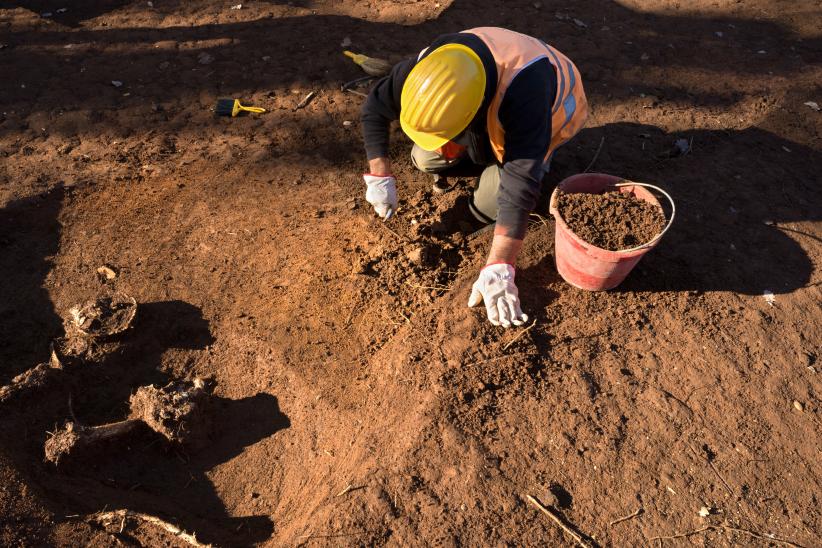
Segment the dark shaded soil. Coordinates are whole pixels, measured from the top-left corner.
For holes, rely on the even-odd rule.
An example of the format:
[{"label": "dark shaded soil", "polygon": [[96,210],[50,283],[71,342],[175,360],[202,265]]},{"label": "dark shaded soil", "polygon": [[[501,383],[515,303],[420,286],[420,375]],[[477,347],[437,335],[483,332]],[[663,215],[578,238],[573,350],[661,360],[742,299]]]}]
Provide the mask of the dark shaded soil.
[{"label": "dark shaded soil", "polygon": [[614,251],[631,248],[650,241],[664,229],[666,221],[662,208],[637,198],[631,194],[618,191],[612,191],[601,194],[559,192],[557,206],[560,214],[572,231],[585,241],[603,249]]}]

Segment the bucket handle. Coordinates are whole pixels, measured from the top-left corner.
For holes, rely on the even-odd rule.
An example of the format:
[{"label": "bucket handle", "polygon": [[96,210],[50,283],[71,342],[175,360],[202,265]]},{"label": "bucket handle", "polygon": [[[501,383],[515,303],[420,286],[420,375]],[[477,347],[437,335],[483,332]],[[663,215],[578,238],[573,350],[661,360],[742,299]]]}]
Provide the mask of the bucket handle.
[{"label": "bucket handle", "polygon": [[620,250],[620,252],[628,252],[651,247],[657,243],[668,230],[671,226],[675,217],[676,211],[675,203],[671,196],[663,189],[657,186],[645,183],[633,182],[627,182],[625,183],[618,183],[612,186],[618,187],[637,186],[653,189],[664,195],[670,203],[672,208],[671,216],[663,230],[657,234],[654,238],[647,242],[638,246],[632,248]]}]

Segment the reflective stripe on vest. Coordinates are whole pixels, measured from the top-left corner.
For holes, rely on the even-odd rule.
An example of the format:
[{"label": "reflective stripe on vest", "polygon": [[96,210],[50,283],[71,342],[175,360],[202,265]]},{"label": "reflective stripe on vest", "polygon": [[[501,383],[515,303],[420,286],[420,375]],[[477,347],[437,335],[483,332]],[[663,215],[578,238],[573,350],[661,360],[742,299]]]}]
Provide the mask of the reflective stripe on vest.
[{"label": "reflective stripe on vest", "polygon": [[543,58],[547,58],[556,69],[557,85],[554,102],[551,109],[552,117],[552,133],[550,145],[545,155],[545,162],[549,159],[555,150],[575,135],[584,125],[587,118],[587,101],[582,84],[582,80],[576,67],[566,56],[554,48],[535,38],[504,29],[492,27],[481,27],[462,31],[478,36],[490,50],[496,64],[498,81],[495,95],[488,108],[487,127],[492,149],[498,161],[502,164],[504,156],[504,130],[498,116],[500,107],[505,93],[513,80],[520,71]]}]

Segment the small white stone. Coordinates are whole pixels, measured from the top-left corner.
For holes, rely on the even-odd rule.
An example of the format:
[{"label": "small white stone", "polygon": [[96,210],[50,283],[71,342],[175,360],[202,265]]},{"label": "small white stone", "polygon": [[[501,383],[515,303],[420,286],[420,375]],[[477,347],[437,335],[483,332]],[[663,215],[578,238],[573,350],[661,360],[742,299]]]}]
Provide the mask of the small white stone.
[{"label": "small white stone", "polygon": [[112,80],[111,83],[114,87],[118,88],[123,86],[123,82],[121,81],[116,80]]}]

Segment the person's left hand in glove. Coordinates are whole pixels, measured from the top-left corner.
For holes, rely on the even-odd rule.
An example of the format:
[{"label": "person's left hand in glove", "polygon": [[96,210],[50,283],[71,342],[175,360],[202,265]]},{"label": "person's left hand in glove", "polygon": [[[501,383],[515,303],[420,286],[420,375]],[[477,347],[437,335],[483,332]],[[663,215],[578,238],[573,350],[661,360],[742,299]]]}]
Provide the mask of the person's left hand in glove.
[{"label": "person's left hand in glove", "polygon": [[492,263],[485,266],[481,271],[477,280],[473,285],[467,306],[472,307],[484,301],[488,319],[493,325],[507,328],[512,325],[518,326],[528,321],[528,316],[522,312],[518,295],[518,290],[514,282],[515,270],[511,264],[503,263]]}]

